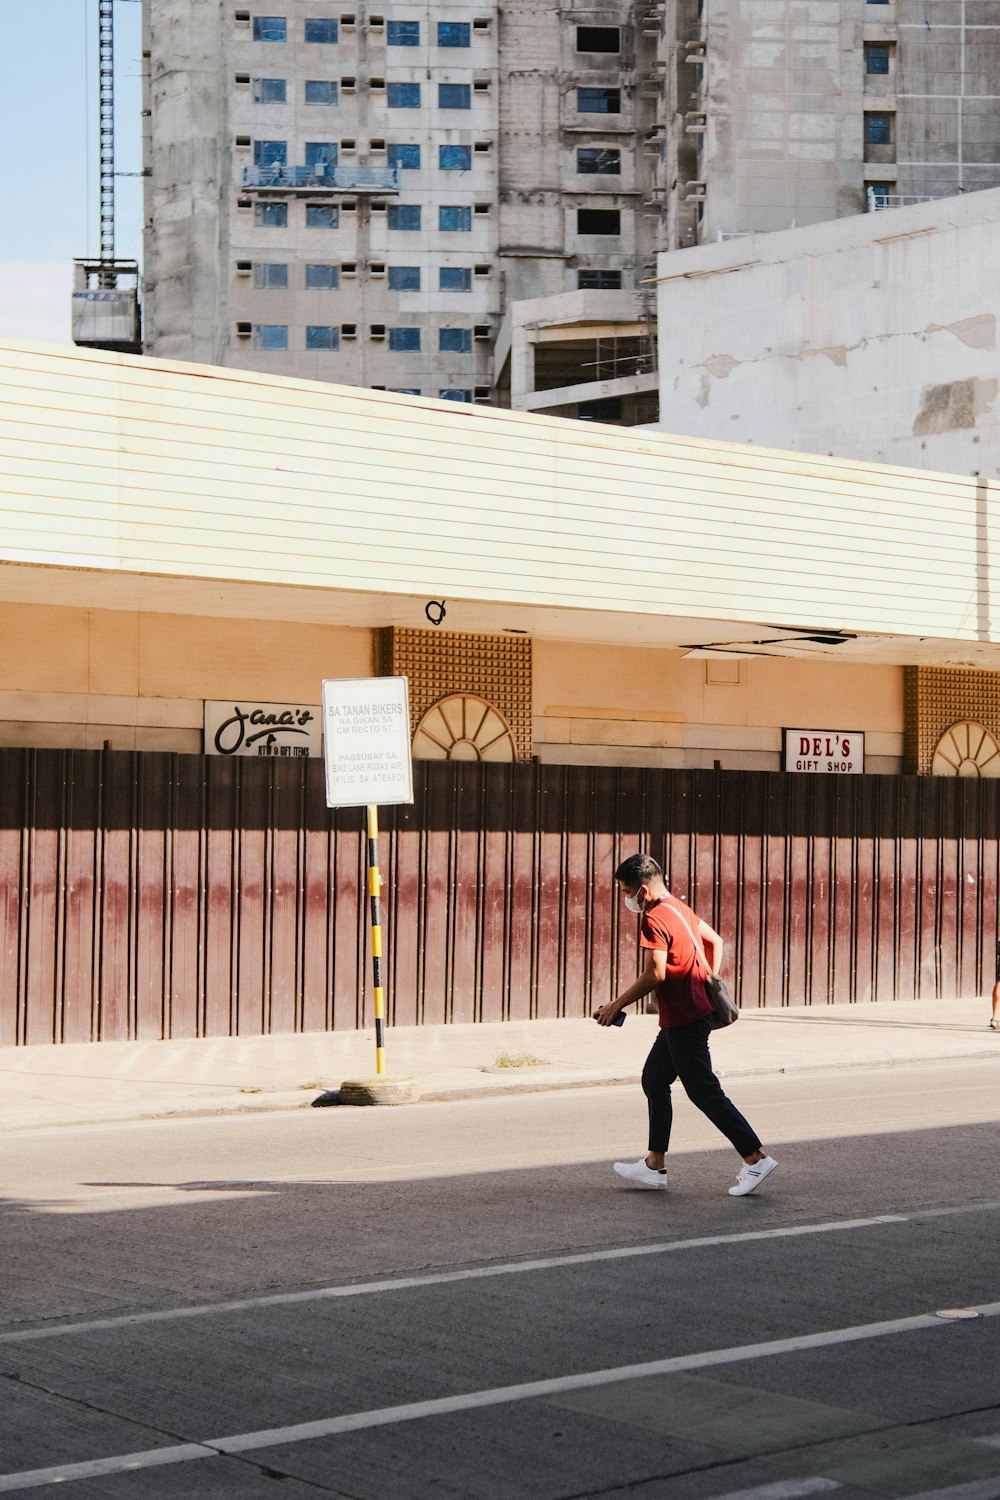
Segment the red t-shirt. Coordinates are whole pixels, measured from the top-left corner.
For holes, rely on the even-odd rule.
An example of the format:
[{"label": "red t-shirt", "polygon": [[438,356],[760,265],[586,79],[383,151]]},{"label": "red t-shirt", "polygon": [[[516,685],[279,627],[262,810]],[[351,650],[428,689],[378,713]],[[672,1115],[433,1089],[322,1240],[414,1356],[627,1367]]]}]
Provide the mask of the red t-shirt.
[{"label": "red t-shirt", "polygon": [[658,1007],[660,1028],[668,1028],[689,1024],[712,1012],[713,1007],[705,988],[706,966],[692,936],[698,929],[699,919],[693,911],[670,893],[646,909],[641,919],[640,947],[666,952],[666,972],[664,981],[657,985],[654,992]]}]

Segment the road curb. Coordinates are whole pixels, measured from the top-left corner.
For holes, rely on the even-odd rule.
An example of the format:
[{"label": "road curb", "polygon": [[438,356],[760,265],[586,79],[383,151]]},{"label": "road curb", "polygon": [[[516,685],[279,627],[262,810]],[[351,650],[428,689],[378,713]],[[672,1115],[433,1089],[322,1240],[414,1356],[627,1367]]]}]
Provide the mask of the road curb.
[{"label": "road curb", "polygon": [[[0,1122],[0,1135],[39,1130],[101,1127],[168,1120],[251,1116],[311,1110],[314,1097],[298,1089],[276,1091],[253,1105],[244,1099],[143,1111],[125,1115],[93,1116],[30,1123]],[[582,1077],[560,1077],[476,1083],[468,1087],[433,1089],[421,1093],[420,1103],[447,1103],[470,1099],[486,1099],[608,1087],[639,1087],[639,1071],[631,1074],[611,1074]],[[729,1082],[745,1078],[782,1077],[835,1071],[877,1069],[935,1063],[1000,1061],[1000,1046],[993,1050],[981,1046],[967,1052],[910,1056],[897,1055],[818,1063],[810,1062],[717,1070],[719,1077]],[[359,1106],[337,1104],[333,1110]]]}]

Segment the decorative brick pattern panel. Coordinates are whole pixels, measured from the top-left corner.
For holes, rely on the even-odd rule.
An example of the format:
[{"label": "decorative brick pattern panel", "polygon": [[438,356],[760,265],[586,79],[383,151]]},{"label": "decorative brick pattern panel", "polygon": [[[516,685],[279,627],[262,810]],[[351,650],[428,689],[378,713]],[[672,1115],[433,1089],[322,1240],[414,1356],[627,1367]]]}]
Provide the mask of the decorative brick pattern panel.
[{"label": "decorative brick pattern panel", "polygon": [[530,638],[499,635],[453,633],[389,627],[380,632],[379,672],[384,675],[404,675],[408,677],[412,735],[426,712],[438,701],[455,693],[470,693],[481,697],[498,711],[511,730],[518,762],[532,759],[532,654]]},{"label": "decorative brick pattern panel", "polygon": [[1000,739],[1000,673],[946,668],[913,667],[905,669],[904,701],[905,727],[904,769],[908,774],[930,775],[935,750],[941,737],[950,726],[965,720],[975,721]]}]

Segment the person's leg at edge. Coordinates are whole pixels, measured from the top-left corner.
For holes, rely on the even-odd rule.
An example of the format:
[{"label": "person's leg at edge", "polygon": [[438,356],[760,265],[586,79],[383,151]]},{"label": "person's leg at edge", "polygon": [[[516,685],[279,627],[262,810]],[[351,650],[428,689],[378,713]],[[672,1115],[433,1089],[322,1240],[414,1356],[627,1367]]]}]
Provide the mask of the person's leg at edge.
[{"label": "person's leg at edge", "polygon": [[731,1143],[747,1165],[756,1165],[767,1156],[756,1133],[724,1092],[712,1068],[709,1046],[710,1026],[708,1017],[698,1021],[662,1032],[661,1037],[667,1036],[673,1067],[692,1103],[701,1110]]},{"label": "person's leg at edge", "polygon": [[1000,978],[999,976],[994,986],[992,994],[990,1028],[996,1031],[1000,1029]]},{"label": "person's leg at edge", "polygon": [[660,1029],[645,1063],[641,1079],[641,1085],[647,1101],[649,1124],[647,1166],[656,1171],[664,1171],[672,1124],[671,1086],[678,1076],[668,1043],[666,1031]]}]

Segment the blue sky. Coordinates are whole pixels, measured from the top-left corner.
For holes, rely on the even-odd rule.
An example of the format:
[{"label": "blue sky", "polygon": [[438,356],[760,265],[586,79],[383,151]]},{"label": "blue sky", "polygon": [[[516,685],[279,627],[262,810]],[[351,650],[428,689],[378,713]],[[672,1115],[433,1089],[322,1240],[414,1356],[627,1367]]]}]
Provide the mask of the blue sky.
[{"label": "blue sky", "polygon": [[[72,259],[98,252],[98,153],[97,0],[4,0],[4,56],[0,86],[0,126],[8,151],[4,215],[0,230],[0,336],[68,343]],[[115,0],[116,104],[116,169],[137,172],[141,166],[140,114],[141,6],[136,0]],[[142,179],[125,177],[116,180],[116,255],[136,259],[141,252]]]}]

